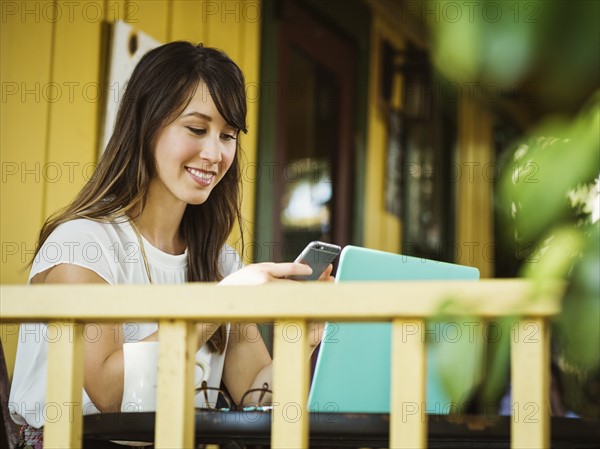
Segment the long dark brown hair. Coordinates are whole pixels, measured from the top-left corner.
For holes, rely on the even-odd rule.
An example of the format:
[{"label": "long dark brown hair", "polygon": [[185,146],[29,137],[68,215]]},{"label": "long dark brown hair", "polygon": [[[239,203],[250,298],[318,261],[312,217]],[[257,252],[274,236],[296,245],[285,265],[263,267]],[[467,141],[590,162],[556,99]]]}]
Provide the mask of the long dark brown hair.
[{"label": "long dark brown hair", "polygon": [[[132,220],[137,219],[143,209],[150,182],[156,172],[153,149],[159,130],[177,117],[193,97],[200,81],[205,83],[220,114],[229,125],[246,134],[246,114],[247,110],[244,77],[240,69],[227,55],[218,50],[178,40],[164,45],[145,53],[135,68],[125,90],[117,116],[113,134],[91,178],[70,204],[49,218],[40,231],[36,254],[50,234],[61,224],[77,218],[106,222],[127,216]],[[223,278],[220,268],[221,250],[237,219],[241,231],[240,200],[240,151],[238,138],[235,157],[231,166],[203,204],[187,206],[180,225],[180,233],[187,245],[188,262],[187,281],[214,282]],[[207,343],[211,352],[223,353],[225,345],[226,329],[221,325]]]}]

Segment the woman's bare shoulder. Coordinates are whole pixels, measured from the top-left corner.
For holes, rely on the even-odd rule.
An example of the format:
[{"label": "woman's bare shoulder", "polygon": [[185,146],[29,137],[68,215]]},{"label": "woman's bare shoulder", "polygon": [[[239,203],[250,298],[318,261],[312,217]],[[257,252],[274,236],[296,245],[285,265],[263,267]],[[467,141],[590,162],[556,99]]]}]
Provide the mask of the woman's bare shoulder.
[{"label": "woman's bare shoulder", "polygon": [[31,284],[48,284],[71,283],[94,283],[107,284],[107,281],[92,270],[78,265],[67,263],[61,263],[35,275],[30,281]]}]

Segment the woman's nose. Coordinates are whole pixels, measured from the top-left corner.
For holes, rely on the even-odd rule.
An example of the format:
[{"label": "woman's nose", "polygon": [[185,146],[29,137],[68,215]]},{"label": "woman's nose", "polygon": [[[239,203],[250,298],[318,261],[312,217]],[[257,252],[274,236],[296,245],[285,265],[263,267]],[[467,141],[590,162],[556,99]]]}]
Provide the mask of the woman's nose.
[{"label": "woman's nose", "polygon": [[221,162],[222,157],[221,152],[219,146],[219,136],[213,137],[215,136],[208,135],[207,138],[202,140],[200,147],[199,154],[201,159],[215,164]]}]

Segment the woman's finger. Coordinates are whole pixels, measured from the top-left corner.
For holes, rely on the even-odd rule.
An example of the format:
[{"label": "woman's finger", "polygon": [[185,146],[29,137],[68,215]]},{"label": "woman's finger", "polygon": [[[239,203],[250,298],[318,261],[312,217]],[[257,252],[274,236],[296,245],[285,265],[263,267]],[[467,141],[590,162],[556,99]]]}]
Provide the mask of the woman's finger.
[{"label": "woman's finger", "polygon": [[334,265],[330,264],[328,266],[321,275],[318,280],[321,281],[330,281],[334,279],[331,275],[331,273],[333,270],[333,266]]},{"label": "woman's finger", "polygon": [[312,274],[312,268],[307,265],[299,263],[268,263],[266,268],[267,272],[272,276],[278,278],[282,278],[293,275],[300,276],[304,276]]}]

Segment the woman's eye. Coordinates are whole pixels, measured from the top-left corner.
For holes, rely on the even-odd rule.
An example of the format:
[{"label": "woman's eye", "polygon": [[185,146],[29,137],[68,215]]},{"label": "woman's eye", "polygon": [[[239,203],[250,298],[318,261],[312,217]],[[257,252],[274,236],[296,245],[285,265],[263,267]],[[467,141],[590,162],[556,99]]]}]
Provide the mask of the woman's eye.
[{"label": "woman's eye", "polygon": [[236,140],[237,136],[234,134],[223,134],[222,133],[221,138],[226,141]]},{"label": "woman's eye", "polygon": [[193,133],[197,135],[201,135],[205,133],[206,132],[205,129],[191,127],[191,126],[186,127]]}]

